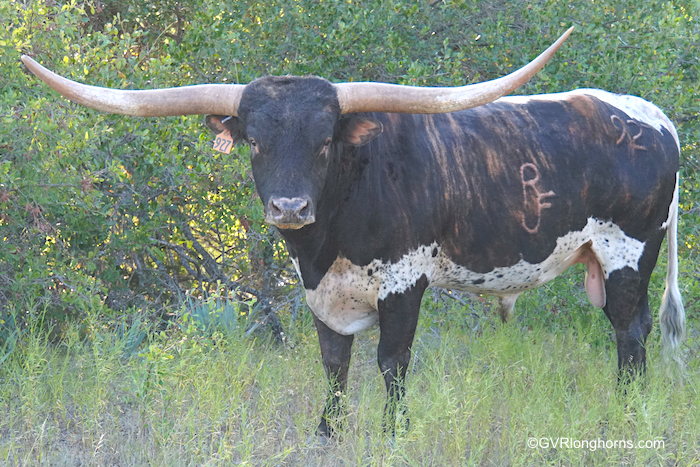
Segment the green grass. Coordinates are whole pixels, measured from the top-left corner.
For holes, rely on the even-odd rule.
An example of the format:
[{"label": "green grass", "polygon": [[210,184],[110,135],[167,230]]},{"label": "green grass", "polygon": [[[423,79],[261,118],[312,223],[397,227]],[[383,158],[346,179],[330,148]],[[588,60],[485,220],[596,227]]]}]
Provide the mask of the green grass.
[{"label": "green grass", "polygon": [[[539,321],[527,316],[503,327],[481,313],[491,303],[468,298],[473,316],[435,294],[428,298],[415,343],[405,402],[411,426],[389,443],[381,434],[381,413],[384,403],[384,385],[375,362],[377,329],[356,336],[348,395],[347,431],[343,442],[320,448],[306,442],[316,425],[323,401],[325,380],[315,335],[308,316],[297,323],[293,347],[282,347],[261,339],[244,338],[242,330],[204,335],[190,321],[162,332],[150,332],[135,352],[132,347],[134,334],[125,326],[101,327],[95,319],[90,330],[68,328],[60,344],[51,343],[40,325],[30,325],[0,370],[0,464],[13,465],[320,465],[687,465],[700,462],[700,428],[697,362],[691,362],[685,377],[670,377],[659,355],[658,340],[653,333],[648,346],[649,367],[646,377],[628,386],[626,395],[616,389],[616,355],[605,317],[589,307]],[[663,448],[575,448],[573,443],[617,441],[663,441]],[[528,448],[528,439],[567,438],[569,446]],[[543,290],[524,295],[522,303],[536,302]]]}]

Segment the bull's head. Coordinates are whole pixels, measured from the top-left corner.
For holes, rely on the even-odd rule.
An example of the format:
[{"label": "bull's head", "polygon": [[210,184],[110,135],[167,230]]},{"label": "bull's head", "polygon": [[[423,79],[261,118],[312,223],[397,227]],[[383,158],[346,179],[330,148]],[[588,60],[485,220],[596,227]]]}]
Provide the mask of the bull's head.
[{"label": "bull's head", "polygon": [[211,84],[154,90],[116,90],[85,85],[63,78],[46,69],[27,56],[21,58],[32,72],[65,97],[77,103],[105,112],[144,117],[190,115],[194,114],[207,115],[207,124],[216,134],[227,128],[235,140],[247,141],[251,148],[252,167],[257,190],[265,207],[266,221],[283,229],[296,229],[315,222],[315,210],[329,165],[331,146],[335,143],[363,145],[382,132],[380,122],[355,114],[364,112],[441,113],[467,109],[488,103],[515,90],[526,82],[545,65],[571,33],[571,27],[550,47],[526,66],[500,79],[459,87],[418,87],[366,82],[333,84],[320,78],[267,77],[256,80],[247,85],[233,84]]}]

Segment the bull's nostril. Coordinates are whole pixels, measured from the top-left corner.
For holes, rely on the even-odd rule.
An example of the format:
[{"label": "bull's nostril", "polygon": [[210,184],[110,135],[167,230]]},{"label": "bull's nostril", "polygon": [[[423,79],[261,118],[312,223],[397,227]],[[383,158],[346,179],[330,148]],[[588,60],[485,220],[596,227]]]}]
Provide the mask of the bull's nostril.
[{"label": "bull's nostril", "polygon": [[270,204],[270,210],[271,214],[275,217],[281,217],[282,215],[282,210],[277,204],[275,200],[272,200]]},{"label": "bull's nostril", "polygon": [[309,207],[308,202],[304,202],[300,209],[299,210],[299,216],[303,218],[308,216],[309,212]]}]

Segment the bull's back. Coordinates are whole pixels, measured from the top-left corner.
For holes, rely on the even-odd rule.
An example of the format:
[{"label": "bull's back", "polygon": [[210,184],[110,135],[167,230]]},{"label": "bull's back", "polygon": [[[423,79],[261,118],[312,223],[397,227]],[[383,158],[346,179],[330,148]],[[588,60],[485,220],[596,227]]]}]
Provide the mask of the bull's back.
[{"label": "bull's back", "polygon": [[489,105],[453,114],[420,116],[424,130],[416,135],[417,165],[424,165],[419,185],[424,192],[425,209],[416,213],[412,226],[427,226],[433,238],[424,238],[422,245],[437,241],[447,256],[457,264],[478,272],[515,265],[522,259],[534,264],[544,261],[557,248],[557,241],[572,233],[583,231],[591,219],[612,223],[630,238],[643,239],[666,221],[676,182],[679,152],[676,129],[657,107],[639,98],[596,91],[583,90],[558,95],[506,98]]}]

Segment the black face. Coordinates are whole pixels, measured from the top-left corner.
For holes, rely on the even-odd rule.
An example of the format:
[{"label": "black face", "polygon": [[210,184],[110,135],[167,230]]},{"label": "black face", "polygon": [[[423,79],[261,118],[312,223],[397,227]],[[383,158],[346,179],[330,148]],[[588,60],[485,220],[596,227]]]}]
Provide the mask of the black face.
[{"label": "black face", "polygon": [[355,117],[342,118],[334,85],[323,79],[312,77],[264,77],[247,85],[240,102],[238,118],[207,116],[207,124],[216,134],[228,128],[235,141],[247,141],[251,149],[252,168],[257,190],[265,208],[266,222],[283,229],[298,229],[315,222],[317,206],[335,150],[341,144],[365,144],[381,132],[381,124],[371,119]]}]

